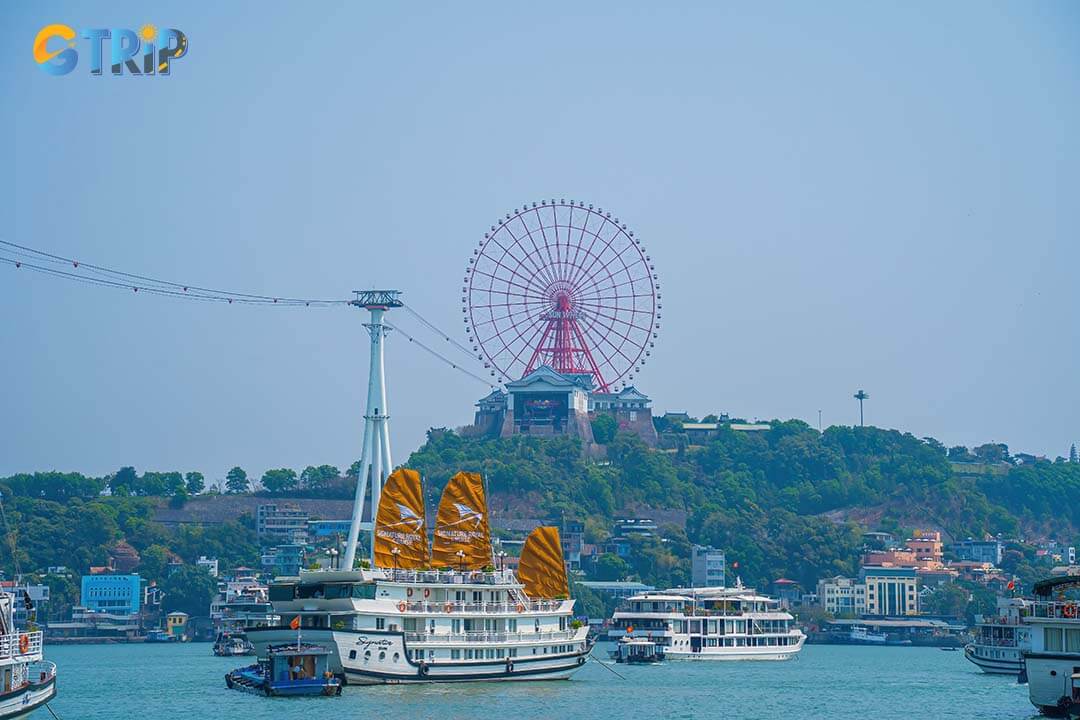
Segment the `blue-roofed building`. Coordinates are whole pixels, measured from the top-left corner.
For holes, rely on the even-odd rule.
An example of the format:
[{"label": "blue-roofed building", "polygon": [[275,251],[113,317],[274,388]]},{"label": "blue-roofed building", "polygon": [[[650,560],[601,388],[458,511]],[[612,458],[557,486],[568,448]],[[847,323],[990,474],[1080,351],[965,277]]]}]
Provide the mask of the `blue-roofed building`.
[{"label": "blue-roofed building", "polygon": [[131,615],[140,613],[142,596],[141,579],[138,574],[103,574],[99,575],[84,575],[81,580],[81,606],[92,612],[100,612],[118,615]]}]

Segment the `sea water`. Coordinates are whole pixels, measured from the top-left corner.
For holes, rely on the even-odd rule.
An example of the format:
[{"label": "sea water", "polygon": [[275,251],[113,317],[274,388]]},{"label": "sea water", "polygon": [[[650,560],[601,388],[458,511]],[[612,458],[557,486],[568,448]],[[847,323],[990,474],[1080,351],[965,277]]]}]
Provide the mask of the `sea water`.
[{"label": "sea water", "polygon": [[[192,718],[198,720],[244,719],[317,720],[368,718],[375,720],[509,720],[572,718],[576,720],[637,720],[719,718],[734,720],[764,718],[896,720],[955,718],[960,719],[1028,719],[1038,716],[1029,702],[1027,688],[1010,677],[984,675],[959,652],[944,652],[935,648],[834,646],[807,646],[796,660],[785,662],[672,662],[651,666],[603,665],[590,661],[568,681],[557,681],[346,687],[341,697],[268,698],[225,688],[224,675],[230,669],[251,662],[251,658],[212,657],[209,643],[190,644],[144,644],[46,647],[48,658],[58,664],[58,696],[50,705],[61,720]],[[53,720],[45,708],[35,711],[32,720]],[[611,645],[598,644],[593,655],[606,658]]]}]

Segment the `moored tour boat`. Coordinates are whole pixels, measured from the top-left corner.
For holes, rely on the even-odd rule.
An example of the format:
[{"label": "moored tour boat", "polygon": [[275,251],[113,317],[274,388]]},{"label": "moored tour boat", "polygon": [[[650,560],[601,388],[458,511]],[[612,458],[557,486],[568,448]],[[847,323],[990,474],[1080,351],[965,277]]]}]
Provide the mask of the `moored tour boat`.
[{"label": "moored tour boat", "polygon": [[612,638],[643,637],[658,643],[667,659],[716,660],[787,660],[793,658],[801,651],[806,636],[800,630],[793,627],[794,617],[779,607],[779,601],[744,587],[740,581],[733,588],[696,588],[644,593],[630,597],[613,613],[613,624],[607,635]]},{"label": "moored tour boat", "polygon": [[1031,647],[1022,652],[1028,683],[1030,701],[1044,714],[1057,717],[1080,717],[1080,576],[1060,576],[1037,582],[1034,587],[1035,598],[1031,604],[1031,611],[1024,621],[1030,629]]},{"label": "moored tour boat", "polygon": [[1023,622],[1031,609],[1031,601],[1021,598],[999,598],[995,614],[990,616],[976,615],[976,632],[974,640],[964,647],[965,657],[985,673],[1018,676],[1023,664],[1022,652],[1030,647],[1030,628]]},{"label": "moored tour boat", "polygon": [[18,631],[14,628],[13,619],[14,595],[0,592],[0,674],[3,684],[0,690],[0,719],[20,717],[47,703],[56,695],[56,668],[54,664],[43,659],[43,636],[41,631]]},{"label": "moored tour boat", "polygon": [[[484,487],[479,474],[459,472],[446,485],[438,510],[432,545],[427,544],[424,501],[418,473],[401,467],[389,476],[381,494],[373,530],[373,569],[301,572],[298,577],[278,578],[269,589],[275,613],[299,625],[305,638],[330,647],[329,668],[353,684],[565,679],[583,665],[591,647],[584,624],[575,622],[557,528],[539,527],[530,534],[523,549],[518,572],[494,569]],[[260,654],[267,643],[289,642],[290,626],[250,630],[248,634]]]}]

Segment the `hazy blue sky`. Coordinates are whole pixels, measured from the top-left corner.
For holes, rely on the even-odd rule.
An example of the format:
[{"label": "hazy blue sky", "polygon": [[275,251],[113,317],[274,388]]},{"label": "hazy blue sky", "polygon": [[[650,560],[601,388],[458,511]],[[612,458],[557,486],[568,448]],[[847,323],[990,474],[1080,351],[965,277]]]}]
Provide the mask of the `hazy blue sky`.
[{"label": "hazy blue sky", "polygon": [[[238,4],[234,3],[4,3],[0,11],[0,237],[140,273],[256,293],[335,296],[369,285],[398,287],[416,309],[460,334],[460,281],[468,254],[494,219],[528,201],[565,196],[612,209],[645,239],[665,287],[664,331],[638,386],[663,410],[805,419],[815,425],[858,421],[854,390],[868,390],[867,421],[961,444],[1004,441],[1014,449],[1059,455],[1080,438],[1080,289],[1080,2],[639,3]],[[236,463],[256,475],[269,467],[349,463],[359,456],[367,357],[362,313],[348,310],[282,310],[189,303],[87,287],[0,267],[1,473],[57,468],[105,474],[126,463],[142,469],[199,469],[215,480]],[[85,52],[73,74],[54,78],[37,69],[30,50],[38,28],[54,21],[80,28],[154,24],[184,30],[191,47],[168,78],[91,77]],[[403,461],[430,425],[464,425],[486,388],[393,337],[387,351],[395,459]],[[421,330],[402,313],[400,326]]]}]

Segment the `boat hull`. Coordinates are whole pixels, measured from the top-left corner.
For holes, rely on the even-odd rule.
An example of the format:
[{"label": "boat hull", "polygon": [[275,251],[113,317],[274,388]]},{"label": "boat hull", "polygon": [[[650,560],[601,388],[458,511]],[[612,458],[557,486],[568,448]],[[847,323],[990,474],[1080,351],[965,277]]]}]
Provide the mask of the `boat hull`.
[{"label": "boat hull", "polygon": [[0,720],[25,716],[54,698],[56,694],[56,681],[54,676],[43,683],[31,683],[18,690],[8,692],[0,695]]},{"label": "boat hull", "polygon": [[801,650],[805,642],[805,637],[800,637],[798,644],[785,646],[741,647],[703,647],[699,653],[691,650],[677,650],[665,647],[664,658],[671,660],[709,661],[784,661],[794,659]]},{"label": "boat hull", "polygon": [[1027,672],[1030,700],[1043,714],[1054,717],[1080,717],[1080,700],[1072,688],[1072,676],[1076,667],[1080,667],[1080,655],[1064,653],[1024,653]]},{"label": "boat hull", "polygon": [[[388,631],[352,631],[303,629],[303,640],[322,644],[331,649],[329,664],[330,671],[343,676],[348,684],[359,685],[448,682],[526,681],[567,679],[586,662],[587,650],[555,655],[531,655],[512,658],[510,663],[503,659],[422,663],[412,660],[403,633]],[[267,644],[295,642],[296,631],[285,629],[261,629],[249,632],[249,638],[257,649]]]},{"label": "boat hull", "polygon": [[984,672],[990,674],[995,674],[1015,676],[1019,675],[1022,666],[1022,662],[1019,657],[1019,651],[1017,651],[1017,659],[1015,660],[992,658],[985,657],[979,654],[978,649],[972,645],[967,645],[964,649],[965,657]]}]

